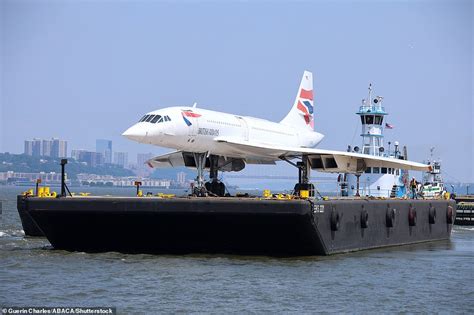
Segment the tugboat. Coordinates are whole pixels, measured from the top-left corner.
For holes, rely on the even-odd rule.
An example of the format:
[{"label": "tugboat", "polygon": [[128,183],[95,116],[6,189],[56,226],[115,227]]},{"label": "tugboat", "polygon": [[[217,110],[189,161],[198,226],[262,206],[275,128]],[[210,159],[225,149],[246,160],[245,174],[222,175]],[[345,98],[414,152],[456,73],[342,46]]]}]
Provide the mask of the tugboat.
[{"label": "tugboat", "polygon": [[433,159],[433,154],[434,148],[433,146],[430,150],[431,155],[430,159],[425,163],[432,166],[431,171],[424,173],[423,178],[423,185],[421,188],[421,195],[426,199],[435,199],[443,197],[445,191],[443,181],[441,175],[441,168],[440,161]]},{"label": "tugboat", "polygon": [[[400,198],[405,197],[408,191],[408,171],[395,168],[379,167],[368,167],[363,174],[359,175],[349,174],[340,174],[338,180],[342,196],[354,196],[383,197]],[[370,84],[368,90],[368,98],[363,100],[358,112],[356,113],[360,118],[362,126],[362,150],[357,146],[353,147],[352,151],[370,155],[386,157],[403,160],[407,159],[407,149],[403,146],[403,154],[400,150],[399,141],[394,141],[394,151],[390,151],[391,142],[388,142],[388,152],[386,152],[384,145],[384,136],[383,132],[385,128],[389,129],[394,128],[389,123],[384,123],[384,119],[388,114],[382,105],[383,97],[379,96],[372,98],[372,85]],[[352,148],[348,145],[348,152]]]}]

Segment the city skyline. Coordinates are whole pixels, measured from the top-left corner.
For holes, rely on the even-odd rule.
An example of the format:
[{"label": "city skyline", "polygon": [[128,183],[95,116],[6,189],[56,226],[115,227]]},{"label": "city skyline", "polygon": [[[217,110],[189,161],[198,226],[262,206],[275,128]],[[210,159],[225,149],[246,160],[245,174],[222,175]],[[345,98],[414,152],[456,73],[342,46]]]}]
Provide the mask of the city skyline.
[{"label": "city skyline", "polygon": [[[137,3],[21,1],[6,1],[1,3],[2,18],[2,112],[0,132],[0,151],[21,152],[21,139],[61,134],[72,148],[84,148],[92,152],[95,139],[111,139],[117,152],[162,154],[170,149],[137,144],[123,138],[120,134],[148,111],[175,105],[191,105],[196,101],[198,107],[279,121],[288,112],[294,98],[301,73],[305,70],[313,70],[315,83],[315,129],[326,136],[319,148],[344,150],[348,146],[361,145],[360,123],[354,113],[367,93],[368,84],[373,83],[374,93],[385,97],[385,106],[389,114],[387,122],[396,128],[386,131],[386,143],[398,141],[408,147],[409,160],[422,161],[430,157],[430,147],[436,147],[435,158],[441,158],[447,181],[474,182],[473,164],[474,146],[472,123],[472,23],[473,7],[470,1],[359,2],[355,6],[351,2],[245,3],[177,3],[157,2]],[[288,174],[295,170],[285,165]],[[55,20],[55,28],[46,22]]]},{"label": "city skyline", "polygon": [[24,140],[24,154],[32,156],[59,157],[68,157],[67,141],[57,138],[51,138],[51,140],[42,139],[38,138],[34,138],[31,140]]},{"label": "city skyline", "polygon": [[[68,141],[57,138],[51,138],[51,140],[47,140],[38,138],[24,140],[24,147],[23,154],[41,157],[49,157],[72,158],[79,161],[89,161],[89,164],[94,166],[101,165],[105,163],[119,165],[125,168],[128,168],[136,163],[133,162],[129,164],[128,156],[128,152],[112,151],[112,141],[105,139],[96,139],[96,150],[94,151],[72,148],[69,153],[67,145]],[[135,161],[140,162],[140,156],[152,156],[152,153],[137,153]]]}]

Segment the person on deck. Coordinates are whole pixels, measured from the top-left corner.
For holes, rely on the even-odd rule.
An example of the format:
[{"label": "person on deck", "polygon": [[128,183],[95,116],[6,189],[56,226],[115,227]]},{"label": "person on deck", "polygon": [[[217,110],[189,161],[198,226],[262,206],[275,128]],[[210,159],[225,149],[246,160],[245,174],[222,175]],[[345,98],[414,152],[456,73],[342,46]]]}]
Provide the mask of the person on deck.
[{"label": "person on deck", "polygon": [[413,199],[417,199],[416,188],[417,190],[417,184],[418,184],[414,176],[410,182],[410,186],[412,191],[412,197]]}]

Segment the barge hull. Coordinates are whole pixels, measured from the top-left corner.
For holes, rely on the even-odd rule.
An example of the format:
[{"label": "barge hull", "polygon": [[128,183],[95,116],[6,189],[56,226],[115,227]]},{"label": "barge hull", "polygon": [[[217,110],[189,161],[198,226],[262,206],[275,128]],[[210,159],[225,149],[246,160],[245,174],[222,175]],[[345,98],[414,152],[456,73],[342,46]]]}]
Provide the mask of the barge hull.
[{"label": "barge hull", "polygon": [[[176,198],[172,199],[125,197],[82,197],[50,199],[29,197],[27,202],[22,203],[24,212],[28,213],[56,249],[93,252],[102,251],[113,251],[141,253],[222,253],[278,255],[325,255],[374,248],[449,239],[454,218],[449,219],[447,215],[451,206],[451,212],[455,217],[455,205],[453,201],[443,200],[336,200],[320,201],[298,200],[275,200],[244,198]],[[415,226],[409,219],[416,212]],[[387,213],[391,213],[391,218],[387,225]],[[433,221],[433,210],[436,214]]]},{"label": "barge hull", "polygon": [[27,204],[31,198],[27,198],[21,195],[17,197],[17,208],[22,225],[24,232],[26,236],[33,236],[38,237],[45,236],[43,232],[36,223],[31,216],[28,210],[30,208]]}]

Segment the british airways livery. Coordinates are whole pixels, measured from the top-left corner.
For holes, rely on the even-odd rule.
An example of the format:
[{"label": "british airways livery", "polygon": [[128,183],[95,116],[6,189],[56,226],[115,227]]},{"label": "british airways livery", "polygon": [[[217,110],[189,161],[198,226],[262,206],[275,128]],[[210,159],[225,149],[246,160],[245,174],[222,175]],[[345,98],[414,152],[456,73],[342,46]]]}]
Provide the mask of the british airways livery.
[{"label": "british airways livery", "polygon": [[[172,152],[150,159],[147,163],[151,168],[184,166],[197,168],[197,180],[196,193],[202,195],[208,192],[218,195],[224,195],[224,185],[218,182],[217,175],[218,171],[240,171],[248,164],[273,164],[277,161],[285,160],[299,169],[299,182],[294,190],[307,189],[310,169],[325,172],[362,174],[367,167],[390,167],[410,170],[429,171],[429,165],[408,161],[351,152],[324,150],[314,148],[320,143],[324,136],[314,130],[314,98],[312,73],[305,70],[293,106],[287,115],[278,123],[262,119],[202,109],[195,106],[190,107],[182,106],[163,108],[146,114],[139,121],[124,132],[123,136],[138,142],[176,149]],[[204,184],[203,169],[209,169],[211,181]]]}]

